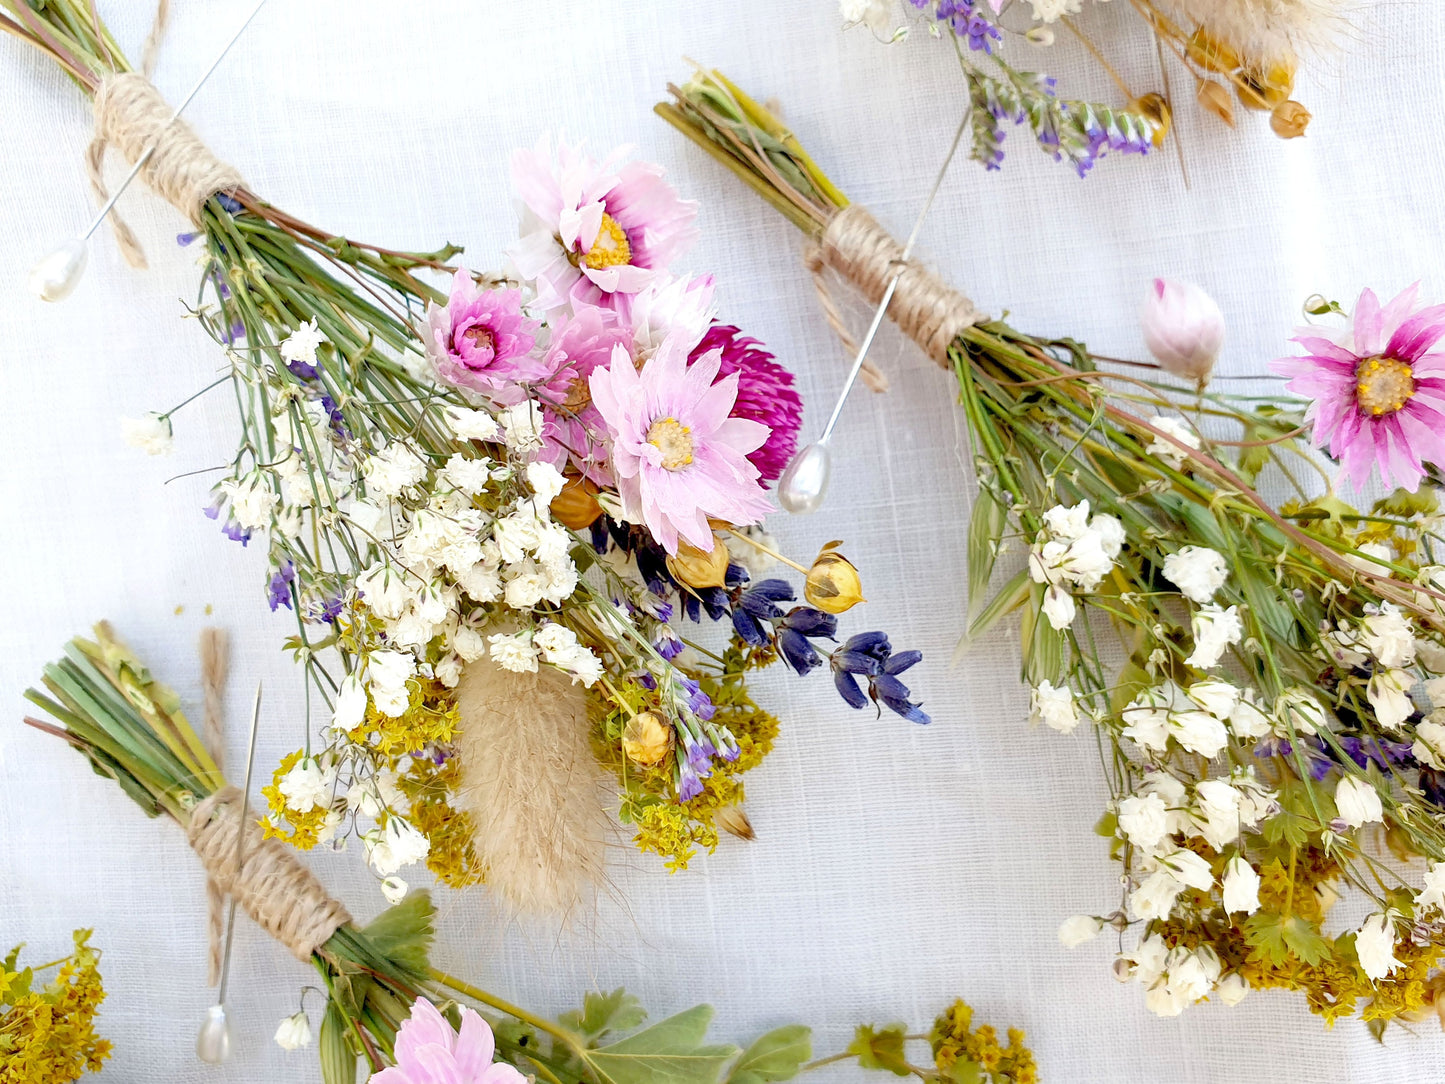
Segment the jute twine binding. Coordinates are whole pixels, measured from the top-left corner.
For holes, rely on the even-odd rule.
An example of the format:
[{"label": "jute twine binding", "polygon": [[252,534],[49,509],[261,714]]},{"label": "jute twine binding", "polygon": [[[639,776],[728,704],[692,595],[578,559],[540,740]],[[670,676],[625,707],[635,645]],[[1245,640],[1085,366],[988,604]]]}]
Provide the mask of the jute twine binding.
[{"label": "jute twine binding", "polygon": [[[223,696],[229,668],[228,637],[223,629],[208,626],[201,631],[199,644],[204,702],[204,740],[218,769],[224,770]],[[208,926],[208,986],[218,983],[222,961],[223,913],[224,894],[214,878],[207,878]]]},{"label": "jute twine binding", "polygon": [[[236,169],[218,159],[183,120],[171,120],[172,109],[145,75],[132,72],[110,75],[97,88],[94,105],[95,132],[86,154],[88,175],[96,197],[102,204],[108,197],[102,168],[107,148],[115,146],[132,166],[153,143],[156,149],[140,172],[140,179],[200,227],[202,207],[215,193],[232,191],[243,186],[244,180]],[[133,266],[144,269],[147,260],[137,238],[115,210],[108,216],[122,253]]]},{"label": "jute twine binding", "polygon": [[188,841],[221,891],[234,895],[240,905],[261,927],[286,946],[300,960],[308,963],[314,950],[326,942],[338,928],[352,919],[346,910],[295,857],[286,845],[275,839],[265,839],[253,819],[246,825],[247,841],[239,878],[235,867],[236,835],[241,815],[241,794],[235,786],[227,786],[199,803],[192,812],[187,829]]},{"label": "jute twine binding", "polygon": [[[820,243],[805,254],[805,262],[813,274],[828,319],[848,346],[852,342],[827,291],[822,269],[832,269],[861,292],[870,304],[878,305],[898,265],[903,246],[876,222],[867,209],[854,203],[839,211],[831,220]],[[948,349],[962,331],[987,318],[975,308],[970,299],[915,262],[906,263],[888,311],[891,319],[940,366],[949,367]]]}]

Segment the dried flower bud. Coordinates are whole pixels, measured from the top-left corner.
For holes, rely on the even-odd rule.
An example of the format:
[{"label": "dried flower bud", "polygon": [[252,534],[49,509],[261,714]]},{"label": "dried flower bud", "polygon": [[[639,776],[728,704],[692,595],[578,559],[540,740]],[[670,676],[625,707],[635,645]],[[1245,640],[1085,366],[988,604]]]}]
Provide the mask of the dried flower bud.
[{"label": "dried flower bud", "polygon": [[1024,35],[1027,41],[1036,47],[1045,48],[1052,46],[1055,40],[1054,31],[1049,27],[1040,25],[1030,28]]},{"label": "dried flower bud", "polygon": [[623,751],[630,760],[643,767],[654,767],[662,763],[672,750],[674,739],[673,729],[656,713],[648,711],[633,716],[625,725],[622,741]]},{"label": "dried flower bud", "polygon": [[1186,54],[1189,60],[1206,70],[1217,73],[1226,73],[1234,71],[1242,65],[1239,56],[1232,47],[1207,32],[1203,27],[1199,27],[1191,34],[1186,43]]},{"label": "dried flower bud", "polygon": [[1312,118],[1310,112],[1301,104],[1293,100],[1287,100],[1275,107],[1271,115],[1270,126],[1277,136],[1284,139],[1291,139],[1303,136]]},{"label": "dried flower bud", "polygon": [[1225,322],[1219,307],[1209,295],[1195,285],[1156,278],[1140,316],[1146,346],[1165,370],[1200,387],[1207,383],[1224,338]]},{"label": "dried flower bud", "polygon": [[739,838],[750,841],[755,838],[755,833],[749,819],[740,806],[732,805],[719,808],[715,815],[715,822],[717,826]]},{"label": "dried flower bud", "polygon": [[1131,110],[1148,118],[1153,124],[1152,143],[1156,149],[1162,146],[1171,126],[1172,112],[1167,100],[1159,93],[1152,92],[1135,99],[1130,105]]},{"label": "dried flower bud", "polygon": [[729,555],[728,548],[715,537],[711,551],[704,552],[683,539],[679,539],[678,552],[665,558],[669,573],[680,583],[693,588],[720,587],[725,586]]},{"label": "dried flower bud", "polygon": [[1219,117],[1232,128],[1235,122],[1233,101],[1227,89],[1217,82],[1201,79],[1196,87],[1197,99],[1201,107]]},{"label": "dried flower bud", "polygon": [[566,527],[575,530],[587,529],[604,511],[596,498],[598,490],[594,484],[580,476],[568,476],[560,493],[551,502],[550,509],[553,516]]},{"label": "dried flower bud", "polygon": [[814,607],[827,613],[839,614],[864,601],[861,591],[861,580],[857,569],[835,549],[842,541],[832,541],[825,545],[815,560],[807,575],[805,585],[805,598]]}]

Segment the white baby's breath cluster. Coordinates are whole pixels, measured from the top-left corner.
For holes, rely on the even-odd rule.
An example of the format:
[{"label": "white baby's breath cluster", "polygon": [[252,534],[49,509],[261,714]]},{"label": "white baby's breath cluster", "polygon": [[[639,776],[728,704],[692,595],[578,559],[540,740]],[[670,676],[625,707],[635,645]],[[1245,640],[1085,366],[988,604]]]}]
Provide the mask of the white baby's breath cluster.
[{"label": "white baby's breath cluster", "polygon": [[[1258,666],[1247,623],[1250,606],[1299,606],[1309,600],[1269,585],[1270,597],[1240,596],[1230,557],[1193,537],[1139,535],[1158,549],[1149,595],[1140,591],[1130,551],[1136,537],[1123,508],[1100,514],[1081,500],[1047,508],[1028,555],[1027,577],[1045,590],[1034,596],[1039,622],[1071,645],[1074,660],[1096,657],[1077,610],[1098,606],[1118,619],[1136,663],[1125,671],[1127,694],[1098,686],[1083,662],[1065,669],[1074,680],[1039,679],[1030,690],[1032,720],[1066,735],[1088,718],[1105,727],[1128,760],[1127,787],[1112,800],[1101,829],[1113,837],[1125,871],[1122,907],[1111,915],[1076,915],[1059,926],[1059,939],[1070,947],[1093,940],[1106,926],[1133,932],[1115,968],[1120,979],[1140,983],[1150,1010],[1171,1017],[1204,998],[1234,1005],[1250,990],[1233,951],[1221,956],[1208,937],[1180,940],[1175,932],[1222,922],[1252,937],[1277,919],[1261,912],[1268,857],[1301,814],[1301,801],[1326,810],[1328,832],[1346,849],[1354,832],[1391,823],[1392,781],[1402,763],[1445,775],[1445,644],[1399,601],[1377,600],[1353,612],[1332,607],[1347,588],[1322,582],[1315,605],[1336,617],[1320,625],[1316,643],[1292,648],[1313,654],[1305,673],[1327,675],[1312,684],[1288,684]],[[1359,970],[1374,984],[1396,975],[1413,924],[1445,922],[1445,861],[1431,861],[1409,908],[1383,893],[1351,933]],[[1402,547],[1365,542],[1360,568],[1384,572],[1401,562]],[[1183,423],[1155,417],[1150,423],[1198,449],[1201,439]],[[1184,461],[1176,447],[1157,439],[1147,452],[1177,470]],[[1421,564],[1414,580],[1429,590],[1445,584],[1445,569]],[[1315,895],[1326,910],[1337,896],[1321,888]],[[1281,765],[1293,783],[1287,799],[1279,782]],[[1354,737],[1364,727],[1374,739]]]},{"label": "white baby's breath cluster", "polygon": [[1073,590],[1088,592],[1097,588],[1113,567],[1123,545],[1125,535],[1122,523],[1114,516],[1106,514],[1090,515],[1089,501],[1083,500],[1070,507],[1058,505],[1043,513],[1043,527],[1030,550],[1028,568],[1033,582],[1044,586],[1043,613],[1055,630],[1071,627],[1076,614]]}]

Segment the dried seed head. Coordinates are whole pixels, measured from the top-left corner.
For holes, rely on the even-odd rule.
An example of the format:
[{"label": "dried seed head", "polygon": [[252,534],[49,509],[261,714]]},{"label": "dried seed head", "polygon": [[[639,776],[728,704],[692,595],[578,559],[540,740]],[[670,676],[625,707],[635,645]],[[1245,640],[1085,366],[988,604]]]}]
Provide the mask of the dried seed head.
[{"label": "dried seed head", "polygon": [[1231,127],[1235,126],[1233,100],[1228,91],[1222,84],[1209,80],[1200,79],[1196,92],[1198,102],[1203,109],[1214,114]]},{"label": "dried seed head", "polygon": [[714,544],[710,551],[705,552],[689,543],[684,539],[679,539],[678,553],[666,557],[666,564],[671,575],[680,583],[696,589],[725,586],[729,555],[727,547],[714,536]]},{"label": "dried seed head", "polygon": [[591,526],[604,511],[595,498],[597,487],[587,480],[579,476],[569,476],[560,492],[551,502],[550,509],[553,516],[566,527],[575,530],[582,530]]},{"label": "dried seed head", "polygon": [[1170,129],[1172,120],[1172,112],[1168,102],[1161,94],[1152,92],[1135,99],[1130,106],[1131,110],[1148,118],[1153,124],[1152,144],[1156,149],[1162,147]]},{"label": "dried seed head", "polygon": [[625,726],[622,741],[624,753],[633,762],[644,767],[654,767],[660,764],[672,750],[674,739],[673,729],[656,713],[648,711],[633,716]]},{"label": "dried seed head", "polygon": [[827,613],[838,614],[865,600],[861,592],[861,579],[856,568],[835,549],[842,543],[834,540],[823,547],[808,573],[805,584],[805,598],[813,606]]},{"label": "dried seed head", "polygon": [[1209,33],[1202,25],[1192,33],[1186,43],[1186,54],[1191,61],[1208,71],[1222,74],[1237,70],[1241,65],[1240,57],[1232,47]]},{"label": "dried seed head", "polygon": [[739,838],[750,841],[755,838],[755,833],[749,819],[741,807],[737,805],[723,806],[717,810],[715,816],[715,822],[717,826]]},{"label": "dried seed head", "polygon": [[1271,110],[1287,99],[1293,88],[1295,68],[1293,64],[1277,63],[1265,69],[1252,68],[1241,71],[1236,77],[1236,89],[1241,102],[1248,108],[1262,111]]},{"label": "dried seed head", "polygon": [[1303,105],[1293,100],[1286,100],[1275,107],[1271,116],[1270,125],[1275,134],[1284,139],[1291,139],[1303,136],[1312,118],[1311,114]]}]

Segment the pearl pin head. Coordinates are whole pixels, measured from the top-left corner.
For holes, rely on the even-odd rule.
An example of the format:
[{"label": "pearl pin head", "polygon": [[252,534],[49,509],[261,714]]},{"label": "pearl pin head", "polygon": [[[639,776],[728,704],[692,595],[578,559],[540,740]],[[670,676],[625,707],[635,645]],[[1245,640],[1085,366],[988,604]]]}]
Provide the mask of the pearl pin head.
[{"label": "pearl pin head", "polygon": [[31,292],[40,299],[49,302],[58,302],[70,296],[83,276],[88,260],[88,248],[84,240],[76,238],[61,246],[34,265],[27,280]]}]

